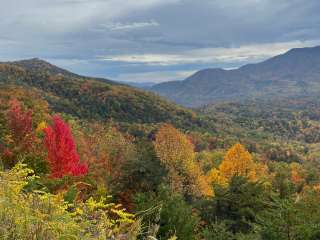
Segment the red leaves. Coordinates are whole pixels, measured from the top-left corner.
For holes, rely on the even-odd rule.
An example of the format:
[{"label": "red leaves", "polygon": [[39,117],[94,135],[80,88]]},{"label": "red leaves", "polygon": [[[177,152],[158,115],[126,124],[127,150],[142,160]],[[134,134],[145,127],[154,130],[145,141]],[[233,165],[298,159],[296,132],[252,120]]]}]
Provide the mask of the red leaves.
[{"label": "red leaves", "polygon": [[15,146],[19,148],[19,150],[26,150],[31,147],[34,141],[35,135],[34,137],[32,126],[32,111],[30,110],[27,111],[23,111],[19,102],[15,99],[10,102],[10,108],[8,113],[9,125],[9,126],[11,133]]},{"label": "red leaves", "polygon": [[86,164],[80,164],[80,158],[77,152],[76,148],[69,126],[58,116],[53,116],[53,125],[44,129],[45,134],[44,143],[48,151],[47,160],[49,163],[51,170],[51,178],[60,178],[64,176],[69,175],[77,176],[86,174],[88,172],[88,168]]}]

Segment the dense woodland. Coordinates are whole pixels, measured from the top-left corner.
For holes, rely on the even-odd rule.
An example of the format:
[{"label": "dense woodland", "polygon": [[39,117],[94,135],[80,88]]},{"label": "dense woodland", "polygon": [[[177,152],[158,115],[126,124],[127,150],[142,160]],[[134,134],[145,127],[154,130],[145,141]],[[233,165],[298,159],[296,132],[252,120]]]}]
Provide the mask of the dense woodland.
[{"label": "dense woodland", "polygon": [[109,81],[78,76],[39,60],[0,64],[0,160],[1,164],[0,181],[0,239],[117,239],[252,240],[313,240],[320,239],[320,158],[320,108],[317,99],[295,99],[279,101],[253,101],[215,104],[193,110],[187,110],[149,93]]}]

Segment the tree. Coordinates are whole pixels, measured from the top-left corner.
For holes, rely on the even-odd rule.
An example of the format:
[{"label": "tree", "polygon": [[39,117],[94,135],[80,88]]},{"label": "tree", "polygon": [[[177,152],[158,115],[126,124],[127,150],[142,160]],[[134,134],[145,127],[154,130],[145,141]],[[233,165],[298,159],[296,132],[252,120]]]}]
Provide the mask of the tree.
[{"label": "tree", "polygon": [[291,169],[290,165],[284,162],[275,162],[270,164],[271,173],[272,179],[272,186],[275,192],[278,193],[280,198],[284,199],[289,197],[293,194],[295,193],[295,185],[292,178],[291,173]]},{"label": "tree", "polygon": [[136,193],[135,198],[136,212],[145,213],[143,217],[143,226],[150,226],[150,225],[154,226],[153,229],[158,229],[155,235],[160,239],[169,239],[170,236],[176,235],[178,239],[188,240],[192,240],[196,239],[196,230],[199,223],[199,218],[193,211],[192,207],[188,204],[180,194],[173,193],[163,186],[160,186],[158,190],[155,194],[149,192],[143,193]]},{"label": "tree", "polygon": [[23,111],[20,103],[15,99],[10,102],[10,108],[8,114],[8,120],[9,126],[14,143],[24,149],[30,146],[34,137],[33,133],[32,122],[32,112],[31,110],[25,111]]},{"label": "tree", "polygon": [[216,222],[212,223],[202,231],[203,239],[208,240],[231,240],[235,239],[233,233],[229,231],[225,223],[224,222],[214,223]]},{"label": "tree", "polygon": [[124,165],[122,181],[123,181],[123,189],[130,189],[136,192],[138,191],[143,192],[152,191],[156,191],[158,187],[163,181],[164,176],[166,176],[167,172],[163,165],[162,165],[157,157],[154,149],[154,145],[149,141],[145,140],[141,140],[137,142],[137,157],[128,162]]},{"label": "tree", "polygon": [[28,110],[24,111],[19,101],[15,99],[10,101],[10,106],[9,110],[7,114],[7,125],[2,120],[2,127],[8,126],[8,131],[5,131],[4,137],[5,139],[2,144],[3,152],[4,166],[10,168],[14,166],[17,160],[21,158],[21,156],[25,157],[29,152],[30,154],[33,150],[34,143],[36,139],[33,131],[32,110]]},{"label": "tree", "polygon": [[48,151],[47,158],[51,171],[51,178],[60,178],[67,175],[71,175],[75,176],[87,174],[88,169],[87,164],[80,164],[80,158],[76,150],[76,148],[69,126],[58,116],[54,116],[52,125],[45,128],[44,131],[45,135],[44,139],[44,143]]},{"label": "tree", "polygon": [[225,177],[221,175],[220,171],[215,168],[212,168],[207,174],[207,182],[211,184],[215,184],[223,186],[227,186],[228,182],[226,178]]},{"label": "tree", "polygon": [[247,177],[251,180],[255,180],[256,178],[256,173],[255,164],[250,153],[239,143],[238,143],[229,149],[222,162],[219,167],[220,173],[226,178],[230,180],[234,175]]},{"label": "tree", "polygon": [[181,193],[184,192],[193,193],[196,195],[213,196],[213,190],[207,182],[202,170],[199,165],[195,160],[194,146],[186,136],[169,124],[163,124],[160,128],[156,135],[155,148],[157,154],[162,164],[168,169],[171,186],[173,190]]},{"label": "tree", "polygon": [[263,185],[257,182],[250,182],[247,178],[240,176],[233,176],[227,186],[217,186],[215,189],[215,195],[213,198],[200,202],[198,207],[201,213],[201,217],[206,223],[223,222],[226,224],[227,230],[236,233],[249,233],[252,229],[252,224],[257,222],[256,214],[266,209],[267,205],[266,203],[269,197],[268,192],[264,189]]},{"label": "tree", "polygon": [[308,190],[302,194],[298,199],[297,196],[285,198],[287,199],[275,198],[270,205],[273,206],[258,214],[259,223],[258,227],[262,240],[273,240],[271,239],[288,240],[300,239],[307,240],[313,240],[320,239],[320,230],[319,226],[320,218],[320,209],[319,204],[320,196],[318,192]]}]

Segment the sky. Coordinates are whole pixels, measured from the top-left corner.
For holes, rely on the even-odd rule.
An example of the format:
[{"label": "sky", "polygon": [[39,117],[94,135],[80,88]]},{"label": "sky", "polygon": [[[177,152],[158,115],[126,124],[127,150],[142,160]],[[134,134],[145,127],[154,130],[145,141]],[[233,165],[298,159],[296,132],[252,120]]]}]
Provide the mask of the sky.
[{"label": "sky", "polygon": [[220,67],[226,69],[232,69],[248,63],[258,62],[296,47],[306,47],[320,45],[320,0],[314,0],[27,0],[0,0],[0,61],[8,61],[38,57],[79,74],[102,77],[120,81],[141,82],[159,82],[177,80],[182,80],[200,69]]}]

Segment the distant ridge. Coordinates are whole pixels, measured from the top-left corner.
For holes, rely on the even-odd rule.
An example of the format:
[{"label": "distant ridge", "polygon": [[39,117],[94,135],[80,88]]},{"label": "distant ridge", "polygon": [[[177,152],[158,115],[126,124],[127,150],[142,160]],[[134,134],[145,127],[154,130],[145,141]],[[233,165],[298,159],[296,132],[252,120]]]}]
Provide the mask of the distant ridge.
[{"label": "distant ridge", "polygon": [[216,69],[205,69],[197,72],[183,81],[166,82],[152,86],[151,91],[168,98],[181,105],[194,107],[204,105],[209,103],[225,101],[236,101],[244,99],[257,98],[263,99],[275,97],[292,97],[308,95],[320,94],[320,46],[315,47],[301,48],[292,49],[285,53],[271,58],[260,63],[245,65],[237,69],[230,70]]}]

